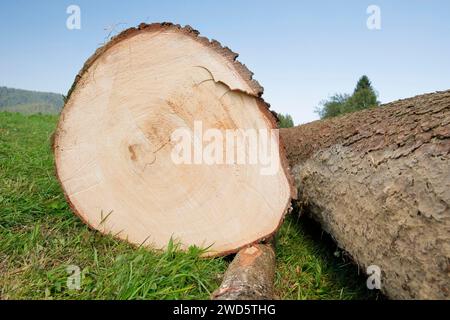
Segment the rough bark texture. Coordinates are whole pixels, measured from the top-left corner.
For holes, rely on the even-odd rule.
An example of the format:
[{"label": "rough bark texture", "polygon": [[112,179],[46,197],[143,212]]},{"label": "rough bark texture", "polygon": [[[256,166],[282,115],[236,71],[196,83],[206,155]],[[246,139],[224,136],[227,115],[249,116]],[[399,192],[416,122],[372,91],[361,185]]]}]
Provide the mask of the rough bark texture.
[{"label": "rough bark texture", "polygon": [[273,244],[258,244],[239,251],[223,277],[224,279],[221,285],[213,294],[211,299],[218,300],[266,300],[273,299],[274,295],[273,291],[273,287],[275,268],[275,256]]},{"label": "rough bark texture", "polygon": [[322,224],[323,228],[334,237],[338,244],[349,253],[360,266],[378,265],[381,269],[382,291],[391,298],[406,299],[449,299],[450,291],[450,90],[393,102],[380,107],[327,120],[323,120],[281,131],[281,135],[286,146],[288,158],[298,187],[300,206]]}]

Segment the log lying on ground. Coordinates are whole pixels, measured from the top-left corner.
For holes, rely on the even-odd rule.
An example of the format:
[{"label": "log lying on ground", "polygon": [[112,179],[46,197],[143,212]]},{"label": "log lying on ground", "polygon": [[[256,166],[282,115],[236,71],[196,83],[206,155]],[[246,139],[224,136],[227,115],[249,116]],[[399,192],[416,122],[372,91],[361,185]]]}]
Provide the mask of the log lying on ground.
[{"label": "log lying on ground", "polygon": [[387,104],[381,107],[283,130],[281,136],[286,146],[288,157],[299,193],[300,205],[322,224],[323,228],[365,269],[368,265],[378,265],[381,269],[382,291],[392,298],[450,298],[450,91],[432,93]]},{"label": "log lying on ground", "polygon": [[273,245],[269,243],[267,244],[258,244],[241,250],[237,254],[225,273],[221,286],[212,294],[212,299],[217,300],[270,300],[274,298],[274,290],[273,286],[274,282],[275,266],[275,254]]},{"label": "log lying on ground", "polygon": [[[134,244],[164,248],[171,238],[181,243],[183,249],[192,245],[203,247],[212,246],[206,255],[224,255],[268,237],[277,230],[290,203],[291,193],[295,191],[288,179],[287,164],[277,140],[272,146],[282,169],[268,176],[261,173],[266,164],[254,163],[219,164],[228,160],[227,148],[215,164],[208,163],[191,150],[193,141],[198,142],[196,125],[201,126],[200,133],[213,128],[221,132],[241,129],[270,130],[276,127],[276,120],[261,97],[262,89],[245,66],[235,60],[237,55],[217,42],[201,37],[192,28],[164,23],[145,25],[126,30],[97,51],[85,64],[70,91],[55,134],[54,148],[57,173],[65,194],[74,212],[93,228],[126,240]],[[179,164],[173,160],[173,154],[180,142],[174,140],[172,134],[180,128],[191,134],[188,154],[191,159]],[[230,152],[236,152],[237,144]]]}]

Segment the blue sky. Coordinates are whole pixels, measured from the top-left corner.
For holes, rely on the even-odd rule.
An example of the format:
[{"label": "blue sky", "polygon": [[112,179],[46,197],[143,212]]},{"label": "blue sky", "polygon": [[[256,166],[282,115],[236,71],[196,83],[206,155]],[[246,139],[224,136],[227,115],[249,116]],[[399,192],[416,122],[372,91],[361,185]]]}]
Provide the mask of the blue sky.
[{"label": "blue sky", "polygon": [[[164,1],[48,0],[44,1],[2,0],[0,4],[0,86],[66,93],[78,71],[86,60],[105,39],[109,32],[104,28],[122,22],[117,30],[137,25],[141,22],[170,21],[184,25],[189,24],[208,37],[216,39],[240,54],[239,60],[244,63],[255,73],[255,77],[265,88],[264,97],[276,111],[291,114],[297,124],[317,119],[314,109],[320,101],[335,93],[351,92],[361,74],[367,74],[378,92],[380,101],[386,102],[432,91],[450,89],[450,1],[417,0],[401,1],[358,0],[334,1],[224,1]],[[73,3],[81,8],[81,30],[67,30],[66,25],[66,8]],[[369,30],[366,25],[367,15],[366,10],[371,3],[381,8],[381,30]]]}]

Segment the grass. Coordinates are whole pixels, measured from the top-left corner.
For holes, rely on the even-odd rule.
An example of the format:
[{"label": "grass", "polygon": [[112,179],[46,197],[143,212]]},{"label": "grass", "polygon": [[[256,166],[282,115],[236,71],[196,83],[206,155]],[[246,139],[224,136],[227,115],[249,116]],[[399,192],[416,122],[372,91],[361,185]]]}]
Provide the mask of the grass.
[{"label": "grass", "polygon": [[[0,299],[208,299],[212,291],[217,288],[229,262],[227,258],[205,259],[200,258],[201,250],[193,247],[187,252],[180,252],[176,244],[170,242],[165,253],[159,253],[131,246],[91,230],[70,212],[54,175],[53,159],[50,147],[50,137],[56,125],[57,116],[37,115],[28,116],[12,113],[0,112]],[[278,235],[276,287],[277,297],[284,299],[364,299],[377,297],[365,288],[364,278],[358,277],[356,268],[334,255],[333,244],[323,242],[317,235],[317,230],[305,220],[298,221],[289,216]],[[78,266],[81,274],[81,285],[79,290],[69,290],[67,283],[70,274],[67,269],[71,265]]]},{"label": "grass", "polygon": [[336,245],[327,234],[323,233],[318,225],[309,219],[290,216],[285,221],[277,237],[276,247],[277,259],[277,267],[275,284],[277,296],[281,299],[302,300],[312,299],[317,300],[328,299],[326,300],[375,299],[379,298],[377,292],[373,292],[367,289],[365,276]]}]

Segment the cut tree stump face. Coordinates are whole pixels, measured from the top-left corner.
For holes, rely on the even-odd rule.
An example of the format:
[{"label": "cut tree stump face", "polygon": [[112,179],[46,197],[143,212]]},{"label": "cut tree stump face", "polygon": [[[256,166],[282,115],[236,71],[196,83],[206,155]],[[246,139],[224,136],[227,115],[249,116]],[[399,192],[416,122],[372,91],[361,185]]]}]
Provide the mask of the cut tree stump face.
[{"label": "cut tree stump face", "polygon": [[[160,249],[166,247],[171,238],[180,243],[183,250],[192,245],[210,248],[206,255],[219,255],[234,252],[275,232],[290,202],[291,188],[287,175],[286,163],[277,141],[270,147],[275,148],[279,169],[270,174],[261,174],[268,164],[256,163],[205,163],[205,159],[197,159],[192,150],[192,163],[175,163],[174,153],[181,140],[175,141],[172,134],[181,128],[192,134],[193,151],[196,139],[194,135],[213,129],[225,135],[226,130],[244,129],[269,130],[275,128],[275,122],[263,100],[259,98],[261,88],[254,82],[245,67],[234,61],[235,56],[228,50],[197,36],[192,29],[168,25],[149,25],[126,31],[97,52],[86,64],[75,84],[61,115],[55,138],[55,158],[58,176],[71,207],[87,224],[103,233],[110,234],[135,244]],[[203,150],[209,144],[200,139]],[[224,145],[224,158],[230,150]],[[248,148],[247,155],[253,151]]]}]

